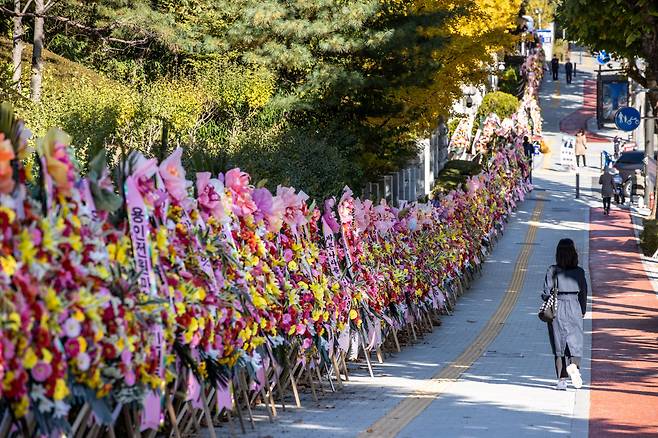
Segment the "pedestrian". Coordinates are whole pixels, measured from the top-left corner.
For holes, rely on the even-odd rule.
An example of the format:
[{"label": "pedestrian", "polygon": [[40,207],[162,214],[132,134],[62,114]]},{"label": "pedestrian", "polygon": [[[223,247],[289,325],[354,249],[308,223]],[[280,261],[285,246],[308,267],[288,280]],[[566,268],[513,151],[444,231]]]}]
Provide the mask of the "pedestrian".
[{"label": "pedestrian", "polygon": [[523,142],[523,146],[524,154],[528,162],[529,167],[528,176],[529,182],[532,183],[532,164],[534,152],[534,146],[529,140],[529,136],[524,136]]},{"label": "pedestrian", "polygon": [[571,84],[572,82],[573,64],[571,63],[569,57],[568,59],[567,57],[565,66],[566,80],[567,84]]},{"label": "pedestrian", "polygon": [[579,368],[583,352],[583,320],[586,310],[588,288],[584,269],[578,266],[578,256],[574,243],[571,239],[566,238],[559,241],[556,250],[556,264],[549,267],[546,273],[544,288],[542,298],[545,302],[550,296],[555,285],[557,292],[557,307],[554,319],[547,324],[550,344],[554,356],[557,381],[556,390],[567,390],[567,376],[571,379],[572,385],[576,388],[582,387],[582,379]]},{"label": "pedestrian", "polygon": [[553,55],[553,57],[551,61],[551,67],[553,78],[554,81],[559,79],[558,78],[559,66],[559,61],[556,55]]},{"label": "pedestrian", "polygon": [[614,194],[615,187],[614,186],[614,178],[609,167],[605,167],[604,172],[599,179],[599,183],[601,186],[601,192],[602,196],[603,204],[604,215],[609,215],[610,208],[611,202],[611,198]]},{"label": "pedestrian", "polygon": [[623,141],[621,137],[617,136],[615,136],[613,140],[613,151],[614,155],[613,156],[616,161],[619,158],[621,146]]},{"label": "pedestrian", "polygon": [[575,146],[575,152],[577,164],[577,167],[580,167],[580,159],[582,156],[583,166],[586,167],[586,160],[585,156],[587,148],[587,141],[585,133],[583,129],[580,129],[576,135]]},{"label": "pedestrian", "polygon": [[636,169],[634,173],[631,177],[631,202],[635,202],[639,208],[644,208],[644,201],[645,189],[644,178],[640,169]]}]

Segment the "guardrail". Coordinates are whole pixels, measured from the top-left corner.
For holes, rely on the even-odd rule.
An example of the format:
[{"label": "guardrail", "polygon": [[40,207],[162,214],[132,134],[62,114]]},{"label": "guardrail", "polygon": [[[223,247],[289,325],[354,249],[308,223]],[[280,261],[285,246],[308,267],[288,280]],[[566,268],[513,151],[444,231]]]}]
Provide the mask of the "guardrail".
[{"label": "guardrail", "polygon": [[436,179],[448,160],[448,130],[444,121],[440,121],[437,127],[429,137],[418,142],[419,150],[418,155],[409,165],[394,173],[380,177],[377,181],[366,184],[362,191],[363,197],[372,200],[376,205],[384,198],[389,205],[399,207],[405,202],[415,201],[429,194]]}]

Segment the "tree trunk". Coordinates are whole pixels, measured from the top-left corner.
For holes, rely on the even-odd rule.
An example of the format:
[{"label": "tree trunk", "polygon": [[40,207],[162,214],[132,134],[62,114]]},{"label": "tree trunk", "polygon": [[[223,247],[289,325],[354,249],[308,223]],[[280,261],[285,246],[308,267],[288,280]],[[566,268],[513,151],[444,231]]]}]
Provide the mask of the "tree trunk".
[{"label": "tree trunk", "polygon": [[22,54],[24,46],[23,39],[23,29],[22,18],[19,14],[21,13],[21,0],[14,0],[14,11],[17,15],[13,19],[13,34],[12,39],[13,43],[12,54],[12,67],[13,65],[12,83],[16,91],[20,93],[21,89],[22,61]]},{"label": "tree trunk", "polygon": [[43,14],[45,13],[44,0],[34,0],[35,6],[35,14],[37,15],[34,19],[34,28],[33,51],[32,61],[31,82],[31,99],[35,102],[39,102],[41,97],[42,81],[42,70],[43,64],[42,55],[44,40],[44,21]]}]

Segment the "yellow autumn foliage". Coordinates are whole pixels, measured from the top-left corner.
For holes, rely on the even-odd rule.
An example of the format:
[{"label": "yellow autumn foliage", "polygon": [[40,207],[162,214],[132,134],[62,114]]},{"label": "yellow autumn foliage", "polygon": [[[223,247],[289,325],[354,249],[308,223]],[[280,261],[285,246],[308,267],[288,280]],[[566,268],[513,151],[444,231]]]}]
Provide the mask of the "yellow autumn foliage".
[{"label": "yellow autumn foliage", "polygon": [[478,84],[487,80],[487,66],[491,63],[494,54],[504,51],[513,45],[515,38],[510,32],[516,25],[516,19],[523,0],[382,0],[386,6],[385,10],[413,14],[429,14],[459,11],[453,18],[449,18],[435,26],[419,28],[418,32],[425,36],[446,38],[447,43],[431,54],[441,67],[435,73],[432,81],[428,85],[408,87],[396,90],[393,99],[402,105],[403,110],[396,116],[385,120],[374,118],[370,120],[373,126],[384,126],[391,128],[398,126],[409,126],[409,122],[413,121],[411,137],[425,133],[435,127],[439,116],[448,114],[455,99],[461,98],[461,86],[465,84]]}]

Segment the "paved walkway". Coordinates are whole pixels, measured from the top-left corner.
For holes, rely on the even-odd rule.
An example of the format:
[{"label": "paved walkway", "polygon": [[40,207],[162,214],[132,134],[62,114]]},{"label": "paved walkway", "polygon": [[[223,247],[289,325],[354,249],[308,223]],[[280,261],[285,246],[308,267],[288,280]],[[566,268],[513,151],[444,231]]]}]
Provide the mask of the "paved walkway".
[{"label": "paved walkway", "polygon": [[656,341],[658,300],[646,274],[638,251],[632,224],[628,212],[616,210],[607,218],[599,210],[593,211],[590,236],[592,252],[590,263],[592,270],[593,292],[593,335],[592,404],[590,414],[590,436],[616,436],[621,435],[644,436],[658,436],[658,373],[658,345]]},{"label": "paved walkway", "polygon": [[[483,275],[460,300],[453,315],[442,318],[443,324],[417,344],[375,366],[375,379],[370,378],[363,366],[351,365],[350,383],[341,391],[323,396],[317,405],[307,393],[302,396],[303,409],[287,408],[274,423],[267,422],[264,410],[256,408],[258,423],[250,437],[387,437],[510,437],[543,436],[602,437],[632,432],[657,436],[658,388],[658,350],[652,317],[658,308],[656,297],[643,279],[642,263],[633,258],[634,244],[629,216],[615,207],[609,219],[601,216],[597,190],[599,153],[611,144],[593,144],[588,151],[589,168],[581,168],[581,197],[575,200],[575,173],[563,170],[559,164],[560,121],[583,107],[583,82],[592,76],[582,68],[572,85],[546,80],[541,93],[546,138],[554,151],[544,169],[534,172],[535,190],[510,220],[506,232],[484,265]],[[588,311],[585,320],[585,356],[581,365],[585,385],[579,390],[555,391],[554,367],[545,325],[535,316],[540,302],[539,295],[547,266],[553,263],[556,242],[565,236],[575,240],[582,266],[593,269],[594,313]],[[594,319],[594,362],[590,358],[592,336],[592,315]]]}]

